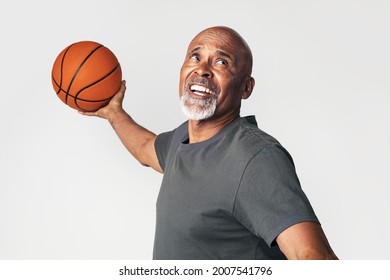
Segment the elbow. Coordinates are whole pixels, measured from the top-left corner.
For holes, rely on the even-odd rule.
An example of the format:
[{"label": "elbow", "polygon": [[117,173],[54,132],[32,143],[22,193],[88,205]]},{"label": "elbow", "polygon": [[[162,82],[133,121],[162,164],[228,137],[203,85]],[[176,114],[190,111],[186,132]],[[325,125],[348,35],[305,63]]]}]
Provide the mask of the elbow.
[{"label": "elbow", "polygon": [[145,154],[143,154],[137,157],[136,158],[141,165],[145,167],[149,167],[162,174],[164,173],[157,159],[157,157],[154,158]]},{"label": "elbow", "polygon": [[150,164],[147,158],[141,154],[137,156],[136,157],[137,161],[143,166],[146,167],[150,167]]},{"label": "elbow", "polygon": [[303,248],[303,249],[299,251],[296,255],[288,259],[305,260],[338,260],[338,258],[334,253],[332,250],[318,250],[314,248]]}]

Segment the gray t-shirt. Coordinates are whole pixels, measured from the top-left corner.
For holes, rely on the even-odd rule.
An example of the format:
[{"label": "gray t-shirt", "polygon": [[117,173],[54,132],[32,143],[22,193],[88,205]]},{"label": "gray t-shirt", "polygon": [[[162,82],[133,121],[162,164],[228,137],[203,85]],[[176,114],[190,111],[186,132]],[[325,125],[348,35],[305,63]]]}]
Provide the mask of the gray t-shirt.
[{"label": "gray t-shirt", "polygon": [[162,183],[157,202],[156,230],[153,259],[286,259],[275,242],[276,237],[284,230],[294,224],[305,221],[319,222],[309,202],[300,185],[291,156],[274,138],[259,129],[254,116],[237,119],[211,138],[203,142],[188,144],[188,123],[186,122],[173,131],[158,135],[155,146],[159,162],[164,172]]}]

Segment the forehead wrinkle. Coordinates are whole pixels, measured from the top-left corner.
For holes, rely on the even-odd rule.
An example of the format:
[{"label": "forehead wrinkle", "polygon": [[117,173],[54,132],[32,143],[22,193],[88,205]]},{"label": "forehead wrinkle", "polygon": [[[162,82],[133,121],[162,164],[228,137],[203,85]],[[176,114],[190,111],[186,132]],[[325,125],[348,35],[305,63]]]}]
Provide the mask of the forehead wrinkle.
[{"label": "forehead wrinkle", "polygon": [[219,54],[229,58],[232,60],[235,56],[235,52],[241,53],[245,48],[243,48],[241,40],[240,40],[231,34],[230,33],[217,30],[207,30],[200,33],[194,38],[189,47],[194,44],[197,46],[192,50],[198,50],[201,48],[207,48],[207,46],[211,46]]},{"label": "forehead wrinkle", "polygon": [[233,61],[234,61],[233,57],[224,51],[220,50],[217,50],[216,53],[220,55],[228,58]]},{"label": "forehead wrinkle", "polygon": [[[234,57],[235,56],[226,51],[221,49],[217,49],[216,48],[215,53],[219,55],[227,58],[231,60],[231,61],[235,61]],[[206,47],[198,46],[192,49],[193,50],[188,51],[188,54],[192,54],[198,52]]]},{"label": "forehead wrinkle", "polygon": [[223,46],[223,50],[226,46],[230,51],[232,47],[234,50],[232,57],[245,61],[244,65],[242,65],[243,69],[250,75],[252,71],[252,67],[253,61],[252,53],[246,41],[234,30],[230,28],[222,26],[215,26],[217,27],[212,27],[204,30],[197,35],[202,37],[202,39],[211,40],[217,40],[219,46]]},{"label": "forehead wrinkle", "polygon": [[187,52],[189,53],[193,53],[198,51],[202,48],[199,46],[194,48],[191,50]]}]

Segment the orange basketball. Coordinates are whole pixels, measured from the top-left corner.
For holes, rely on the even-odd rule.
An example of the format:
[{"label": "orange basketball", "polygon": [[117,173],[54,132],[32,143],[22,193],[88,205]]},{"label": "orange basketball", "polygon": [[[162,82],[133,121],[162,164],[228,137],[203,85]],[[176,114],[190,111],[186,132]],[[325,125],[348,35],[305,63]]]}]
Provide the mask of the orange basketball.
[{"label": "orange basketball", "polygon": [[117,58],[108,48],[96,42],[88,41],[81,41],[70,45],[63,50],[57,57],[53,65],[52,72],[52,85],[58,97],[66,104],[72,108],[82,111],[95,111],[108,104],[112,97],[117,93],[121,86],[122,74],[121,68]]}]

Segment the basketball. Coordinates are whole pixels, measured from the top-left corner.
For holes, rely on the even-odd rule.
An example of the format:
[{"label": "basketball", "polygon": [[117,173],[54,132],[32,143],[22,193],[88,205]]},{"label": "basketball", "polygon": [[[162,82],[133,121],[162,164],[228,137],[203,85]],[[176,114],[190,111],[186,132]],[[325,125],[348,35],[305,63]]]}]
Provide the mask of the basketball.
[{"label": "basketball", "polygon": [[51,78],[53,87],[58,97],[71,108],[81,111],[95,111],[108,104],[111,99],[120,89],[122,78],[122,73],[120,65],[117,58],[111,50],[99,43],[91,41],[80,41],[70,45],[60,52],[54,62],[52,69],[52,76]]}]

